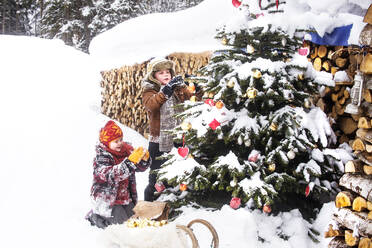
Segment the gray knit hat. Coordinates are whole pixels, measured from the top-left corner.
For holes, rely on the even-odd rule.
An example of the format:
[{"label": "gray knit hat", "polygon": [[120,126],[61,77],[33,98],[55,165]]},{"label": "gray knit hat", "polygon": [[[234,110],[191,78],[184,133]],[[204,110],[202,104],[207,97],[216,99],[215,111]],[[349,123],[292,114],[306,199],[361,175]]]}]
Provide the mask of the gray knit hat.
[{"label": "gray knit hat", "polygon": [[161,85],[161,83],[156,79],[154,75],[155,73],[156,72],[160,70],[170,70],[172,77],[175,75],[175,65],[173,61],[160,57],[161,58],[157,57],[159,58],[155,58],[150,61],[147,66],[147,73],[144,79],[146,81],[151,81],[156,83],[159,85]]}]

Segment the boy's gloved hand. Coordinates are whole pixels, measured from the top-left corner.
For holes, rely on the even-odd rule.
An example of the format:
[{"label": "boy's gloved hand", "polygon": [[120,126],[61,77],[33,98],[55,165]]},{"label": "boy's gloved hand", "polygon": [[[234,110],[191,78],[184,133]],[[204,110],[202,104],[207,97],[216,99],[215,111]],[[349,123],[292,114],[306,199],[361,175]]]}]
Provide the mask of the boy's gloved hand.
[{"label": "boy's gloved hand", "polygon": [[134,163],[137,164],[142,160],[148,161],[149,157],[149,152],[145,149],[142,147],[138,147],[132,152],[128,158],[128,160],[129,160]]},{"label": "boy's gloved hand", "polygon": [[163,87],[162,91],[168,98],[171,97],[176,86],[177,86],[183,83],[183,80],[181,76],[177,76],[173,78],[168,84]]}]

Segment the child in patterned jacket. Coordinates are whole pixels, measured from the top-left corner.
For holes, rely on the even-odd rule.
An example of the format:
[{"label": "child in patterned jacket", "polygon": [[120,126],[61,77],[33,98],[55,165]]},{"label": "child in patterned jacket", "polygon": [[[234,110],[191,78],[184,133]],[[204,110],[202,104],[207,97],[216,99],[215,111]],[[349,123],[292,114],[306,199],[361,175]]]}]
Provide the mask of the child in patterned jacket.
[{"label": "child in patterned jacket", "polygon": [[146,170],[151,162],[148,151],[141,147],[135,149],[129,144],[123,141],[123,132],[115,122],[110,120],[106,124],[100,131],[99,139],[100,143],[96,146],[96,155],[93,165],[93,183],[91,189],[91,195],[93,208],[86,217],[92,224],[100,228],[104,228],[112,224],[121,224],[133,215],[133,209],[137,202],[137,197],[135,172],[141,172]]}]

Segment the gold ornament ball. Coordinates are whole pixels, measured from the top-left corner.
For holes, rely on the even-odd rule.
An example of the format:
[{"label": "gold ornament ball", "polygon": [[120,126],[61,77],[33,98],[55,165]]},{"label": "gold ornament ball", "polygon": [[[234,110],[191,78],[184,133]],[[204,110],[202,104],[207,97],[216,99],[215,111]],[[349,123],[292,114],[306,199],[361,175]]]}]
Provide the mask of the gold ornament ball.
[{"label": "gold ornament ball", "polygon": [[182,130],[187,131],[191,129],[192,127],[192,126],[190,122],[186,122],[186,121],[182,123],[181,126]]},{"label": "gold ornament ball", "polygon": [[208,98],[213,98],[214,96],[214,94],[213,93],[209,93],[208,96]]},{"label": "gold ornament ball", "polygon": [[235,84],[234,80],[229,80],[227,84],[227,87],[232,88],[233,88]]},{"label": "gold ornament ball", "polygon": [[278,127],[276,123],[272,122],[274,123],[271,123],[270,128],[272,131],[276,131]]},{"label": "gold ornament ball", "polygon": [[248,44],[246,49],[247,51],[247,53],[252,54],[253,54],[255,50],[253,46]]},{"label": "gold ornament ball", "polygon": [[260,70],[254,70],[253,73],[253,77],[257,79],[260,79],[262,76],[262,74]]},{"label": "gold ornament ball", "polygon": [[208,98],[209,93],[207,92],[206,92],[203,94],[203,98]]},{"label": "gold ornament ball", "polygon": [[274,172],[276,168],[276,165],[273,163],[268,166],[268,170],[271,172]]},{"label": "gold ornament ball", "polygon": [[298,79],[302,81],[303,79],[304,81],[304,74],[302,73],[300,74],[298,74]]},{"label": "gold ornament ball", "polygon": [[221,41],[221,42],[223,45],[227,45],[228,43],[228,39],[225,37],[223,37]]},{"label": "gold ornament ball", "polygon": [[304,103],[304,107],[306,108],[310,108],[311,107],[311,103],[309,99],[305,99]]},{"label": "gold ornament ball", "polygon": [[252,99],[256,97],[257,95],[257,90],[255,88],[251,88],[251,87],[247,89],[246,93],[248,98]]},{"label": "gold ornament ball", "polygon": [[190,101],[194,103],[196,102],[196,96],[194,95],[190,97]]}]

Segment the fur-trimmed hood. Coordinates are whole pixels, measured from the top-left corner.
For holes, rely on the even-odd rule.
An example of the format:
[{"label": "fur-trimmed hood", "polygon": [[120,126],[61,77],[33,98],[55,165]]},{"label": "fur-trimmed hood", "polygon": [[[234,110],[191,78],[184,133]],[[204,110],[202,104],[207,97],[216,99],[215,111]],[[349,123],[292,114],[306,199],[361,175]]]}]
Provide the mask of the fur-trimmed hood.
[{"label": "fur-trimmed hood", "polygon": [[151,82],[157,84],[159,87],[160,89],[161,83],[154,77],[154,73],[160,70],[162,70],[166,69],[170,70],[172,77],[174,77],[175,73],[175,65],[173,61],[161,57],[159,58],[155,58],[150,61],[147,66],[147,73],[145,77],[144,76],[144,81],[151,83]]}]

